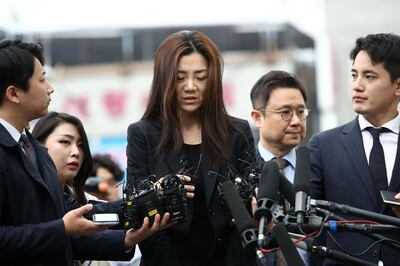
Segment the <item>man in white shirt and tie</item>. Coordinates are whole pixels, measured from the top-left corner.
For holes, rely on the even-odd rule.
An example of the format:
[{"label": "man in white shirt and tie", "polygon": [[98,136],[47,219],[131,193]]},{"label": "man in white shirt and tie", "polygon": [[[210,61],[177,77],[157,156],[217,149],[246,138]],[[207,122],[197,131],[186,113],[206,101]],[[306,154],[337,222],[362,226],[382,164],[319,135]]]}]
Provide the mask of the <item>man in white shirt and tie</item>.
[{"label": "man in white shirt and tie", "polygon": [[[304,85],[297,79],[295,75],[284,71],[271,71],[264,75],[256,82],[251,91],[251,99],[253,107],[251,114],[256,126],[259,130],[259,139],[256,157],[258,163],[274,159],[282,162],[286,167],[280,167],[280,170],[289,181],[293,184],[295,165],[296,167],[296,156],[294,148],[299,145],[304,138],[306,133],[306,119],[309,113],[306,105],[307,97]],[[283,256],[277,252],[275,265],[286,265]],[[307,266],[309,263],[308,253],[301,251],[299,252]]]}]

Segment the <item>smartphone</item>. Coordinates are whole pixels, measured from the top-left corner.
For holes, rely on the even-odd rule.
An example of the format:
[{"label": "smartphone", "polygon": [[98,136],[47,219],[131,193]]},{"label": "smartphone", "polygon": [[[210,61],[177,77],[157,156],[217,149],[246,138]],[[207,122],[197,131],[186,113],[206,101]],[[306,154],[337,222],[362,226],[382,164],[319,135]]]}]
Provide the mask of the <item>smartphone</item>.
[{"label": "smartphone", "polygon": [[93,222],[98,225],[115,225],[119,224],[119,218],[117,213],[96,213],[98,214],[93,214]]},{"label": "smartphone", "polygon": [[380,191],[383,200],[385,204],[400,206],[400,199],[396,199],[394,196],[399,192],[385,191]]}]

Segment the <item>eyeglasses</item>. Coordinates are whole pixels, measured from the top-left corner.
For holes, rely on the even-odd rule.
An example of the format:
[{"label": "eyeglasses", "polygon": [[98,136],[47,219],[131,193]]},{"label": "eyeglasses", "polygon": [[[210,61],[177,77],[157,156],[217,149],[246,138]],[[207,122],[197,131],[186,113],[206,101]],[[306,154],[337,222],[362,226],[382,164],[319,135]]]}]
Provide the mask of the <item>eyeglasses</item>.
[{"label": "eyeglasses", "polygon": [[280,110],[268,110],[264,108],[262,109],[258,109],[259,111],[266,112],[264,111],[275,113],[279,113],[281,116],[283,120],[288,121],[292,119],[294,111],[296,112],[297,117],[301,120],[305,120],[308,116],[310,112],[310,109],[304,108],[300,108],[296,110],[294,109],[285,108]]}]

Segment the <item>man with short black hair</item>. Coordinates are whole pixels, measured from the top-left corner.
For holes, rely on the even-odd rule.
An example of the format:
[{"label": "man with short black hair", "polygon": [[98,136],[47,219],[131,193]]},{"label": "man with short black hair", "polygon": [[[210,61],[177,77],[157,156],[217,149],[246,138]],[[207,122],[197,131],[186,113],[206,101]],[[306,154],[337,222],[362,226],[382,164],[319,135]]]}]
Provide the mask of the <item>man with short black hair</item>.
[{"label": "man with short black hair", "polygon": [[31,120],[38,118],[47,114],[53,88],[45,78],[43,47],[38,44],[6,40],[0,42],[0,265],[72,265],[73,259],[128,260],[132,257],[133,252],[125,252],[132,249],[134,245],[159,229],[167,223],[168,216],[164,217],[161,223],[159,215],[154,225],[149,229],[148,220],[144,220],[144,227],[138,230],[120,231],[105,230],[105,226],[97,225],[82,216],[93,208],[91,204],[80,207],[68,212],[55,166],[46,149],[39,144],[31,135],[27,129]]},{"label": "man with short black hair", "polygon": [[[349,205],[365,210],[394,216],[393,210],[382,202],[380,190],[400,191],[400,156],[399,137],[400,117],[398,111],[398,106],[400,98],[400,36],[393,34],[371,34],[364,37],[358,38],[350,54],[350,58],[353,62],[351,70],[351,92],[353,109],[357,114],[355,119],[343,125],[314,135],[309,142],[311,154],[312,173],[311,178],[311,197]],[[385,266],[398,265],[399,251],[392,248],[384,242],[376,243],[373,238],[357,233],[338,232],[327,238],[327,247],[347,251],[351,255],[376,264],[382,260]],[[400,240],[399,234],[387,235],[396,241]],[[342,215],[349,219],[355,219],[353,217]],[[332,264],[332,261],[326,261],[325,264]]]}]

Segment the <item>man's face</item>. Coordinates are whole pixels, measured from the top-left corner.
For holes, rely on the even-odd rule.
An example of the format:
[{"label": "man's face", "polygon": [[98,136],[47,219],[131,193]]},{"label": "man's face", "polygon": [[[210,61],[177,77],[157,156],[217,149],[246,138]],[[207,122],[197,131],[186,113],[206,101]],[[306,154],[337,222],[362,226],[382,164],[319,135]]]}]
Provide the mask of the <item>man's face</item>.
[{"label": "man's face", "polygon": [[[282,156],[288,153],[293,148],[298,145],[304,139],[306,131],[306,119],[300,119],[297,114],[303,112],[306,108],[304,99],[299,89],[293,88],[276,88],[271,93],[269,101],[266,103],[265,110],[255,110],[252,112],[252,116],[260,132],[260,141],[261,145],[277,156]],[[280,112],[293,112],[292,117],[287,120],[284,120]]]},{"label": "man's face", "polygon": [[387,70],[384,68],[383,63],[377,64],[373,64],[368,54],[364,51],[360,51],[355,58],[351,72],[352,75],[351,88],[353,109],[356,113],[361,114],[371,123],[376,126],[379,126],[394,118],[397,113],[398,98],[400,94],[399,79],[394,82],[391,82],[390,76]]},{"label": "man's face", "polygon": [[20,101],[21,111],[28,121],[38,118],[47,114],[48,112],[48,107],[51,100],[50,95],[54,90],[52,86],[48,82],[45,77],[45,72],[39,60],[35,58],[34,63],[34,70],[33,74],[29,80],[29,87],[28,91],[19,90],[20,94]]}]

